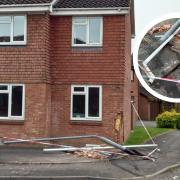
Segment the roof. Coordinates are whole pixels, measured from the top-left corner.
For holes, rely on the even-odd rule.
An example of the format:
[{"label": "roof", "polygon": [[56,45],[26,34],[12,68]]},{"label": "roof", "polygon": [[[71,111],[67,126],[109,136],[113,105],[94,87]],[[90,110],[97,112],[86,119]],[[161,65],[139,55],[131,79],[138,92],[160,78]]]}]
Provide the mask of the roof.
[{"label": "roof", "polygon": [[54,6],[54,8],[105,8],[122,7],[129,7],[130,3],[130,0],[59,0]]},{"label": "roof", "polygon": [[32,4],[43,4],[50,3],[53,1],[51,0],[0,0],[0,5],[22,5],[27,4],[25,5]]}]

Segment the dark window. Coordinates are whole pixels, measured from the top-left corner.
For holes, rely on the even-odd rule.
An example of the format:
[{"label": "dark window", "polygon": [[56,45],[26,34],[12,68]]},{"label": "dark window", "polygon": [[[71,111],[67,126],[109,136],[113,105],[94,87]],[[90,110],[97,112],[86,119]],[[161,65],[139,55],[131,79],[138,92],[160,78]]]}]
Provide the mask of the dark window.
[{"label": "dark window", "polygon": [[73,95],[73,117],[78,117],[76,118],[80,117],[78,118],[84,118],[85,116],[85,95]]},{"label": "dark window", "polygon": [[88,116],[91,117],[99,117],[99,88],[91,87],[89,89],[89,95],[88,100],[89,98],[88,112]]},{"label": "dark window", "polygon": [[88,119],[93,120],[99,119],[100,121],[101,115],[101,107],[100,103],[102,103],[101,100],[101,87],[99,86],[91,86],[85,85],[81,87],[73,87],[72,90],[72,106],[71,117],[75,119],[81,118],[79,119],[84,120]]},{"label": "dark window", "polygon": [[8,117],[8,94],[6,93],[0,93],[0,117]]},{"label": "dark window", "polygon": [[14,116],[22,116],[22,104],[23,96],[22,98],[23,92],[23,87],[21,86],[13,86],[12,89],[12,96],[11,111],[11,115]]},{"label": "dark window", "polygon": [[8,87],[5,85],[0,85],[0,90],[8,90]]},{"label": "dark window", "polygon": [[74,91],[77,92],[84,92],[84,87],[74,87]]}]

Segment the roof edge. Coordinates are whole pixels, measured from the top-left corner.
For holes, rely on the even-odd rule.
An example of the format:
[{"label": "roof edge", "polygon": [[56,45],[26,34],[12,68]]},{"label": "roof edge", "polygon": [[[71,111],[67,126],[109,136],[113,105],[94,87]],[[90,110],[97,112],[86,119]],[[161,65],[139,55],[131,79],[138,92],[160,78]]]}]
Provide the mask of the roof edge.
[{"label": "roof edge", "polygon": [[54,8],[52,12],[51,11],[51,15],[57,16],[60,15],[58,16],[73,15],[108,15],[112,14],[116,15],[121,14],[121,15],[125,14],[129,14],[130,7],[129,9],[129,7],[112,7],[110,8]]},{"label": "roof edge", "polygon": [[0,13],[8,13],[11,12],[9,13],[13,12],[11,13],[20,12],[40,12],[49,11],[50,9],[50,5],[52,4],[48,3],[44,3],[42,4],[24,4],[14,5],[16,4],[10,5],[0,5]]}]

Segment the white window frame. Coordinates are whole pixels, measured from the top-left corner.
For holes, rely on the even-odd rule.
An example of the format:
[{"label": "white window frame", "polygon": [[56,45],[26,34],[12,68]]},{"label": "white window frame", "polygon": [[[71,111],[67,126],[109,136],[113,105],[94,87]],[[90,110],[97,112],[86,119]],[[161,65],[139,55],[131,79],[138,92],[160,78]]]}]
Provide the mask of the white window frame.
[{"label": "white window frame", "polygon": [[[0,90],[0,94],[5,93],[9,94],[8,95],[8,117],[1,117],[0,115],[0,120],[24,120],[25,110],[25,85],[23,84],[0,84],[0,86],[7,86],[7,90]],[[23,92],[22,97],[22,116],[12,116],[11,113],[12,96],[12,87],[15,86],[21,86],[23,89],[22,94]]]},{"label": "white window frame", "polygon": [[[84,47],[95,46],[102,46],[103,42],[103,17],[101,16],[94,16],[86,17],[82,16],[76,17],[78,16],[74,17],[73,16],[72,23],[72,46],[77,47],[82,47],[86,46]],[[92,18],[100,18],[101,22],[100,27],[100,43],[90,43],[89,40],[89,19],[91,19]],[[86,44],[75,44],[74,41],[74,36],[75,34],[74,29],[74,25],[79,25],[77,24],[82,25],[86,25]],[[86,23],[76,23],[75,20],[79,18],[84,18],[86,19]]]},{"label": "white window frame", "polygon": [[[0,17],[6,16],[4,17],[8,16],[10,17],[10,21],[8,23],[7,21],[4,23],[7,23],[11,25],[11,27],[10,32],[11,30],[10,38],[10,42],[0,42],[0,45],[26,45],[27,39],[27,15],[23,14],[18,14],[14,15],[0,15]],[[14,34],[13,35],[14,31],[14,17],[17,16],[24,16],[25,20],[24,25],[24,41],[15,41],[13,40]],[[0,24],[4,22],[2,21],[0,21]]]},{"label": "white window frame", "polygon": [[[72,85],[71,88],[71,120],[80,120],[97,121],[101,121],[102,119],[102,86],[100,85]],[[88,90],[90,87],[99,88],[99,117],[94,117],[88,116],[88,105],[89,107],[88,99],[89,95]],[[80,117],[73,117],[73,95],[85,95],[85,116],[84,118]],[[75,86],[76,87],[84,87],[84,92],[80,92],[80,91],[78,92],[74,91]]]}]

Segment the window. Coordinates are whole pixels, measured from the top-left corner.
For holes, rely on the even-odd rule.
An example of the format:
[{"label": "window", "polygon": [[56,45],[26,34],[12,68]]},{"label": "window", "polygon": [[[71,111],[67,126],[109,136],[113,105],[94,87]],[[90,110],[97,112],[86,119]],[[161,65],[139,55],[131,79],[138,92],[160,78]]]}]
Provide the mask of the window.
[{"label": "window", "polygon": [[18,45],[25,44],[26,42],[26,16],[22,15],[18,15],[14,16],[0,16],[0,45],[13,45],[17,44]]},{"label": "window", "polygon": [[74,17],[73,20],[73,33],[72,44],[75,46],[101,46],[102,44],[102,34],[103,29],[102,22],[102,17]]},{"label": "window", "polygon": [[101,120],[102,112],[102,87],[100,86],[72,86],[71,93],[71,119],[74,120]]},{"label": "window", "polygon": [[22,85],[1,85],[0,83],[0,119],[22,119],[24,115],[24,86]]}]

